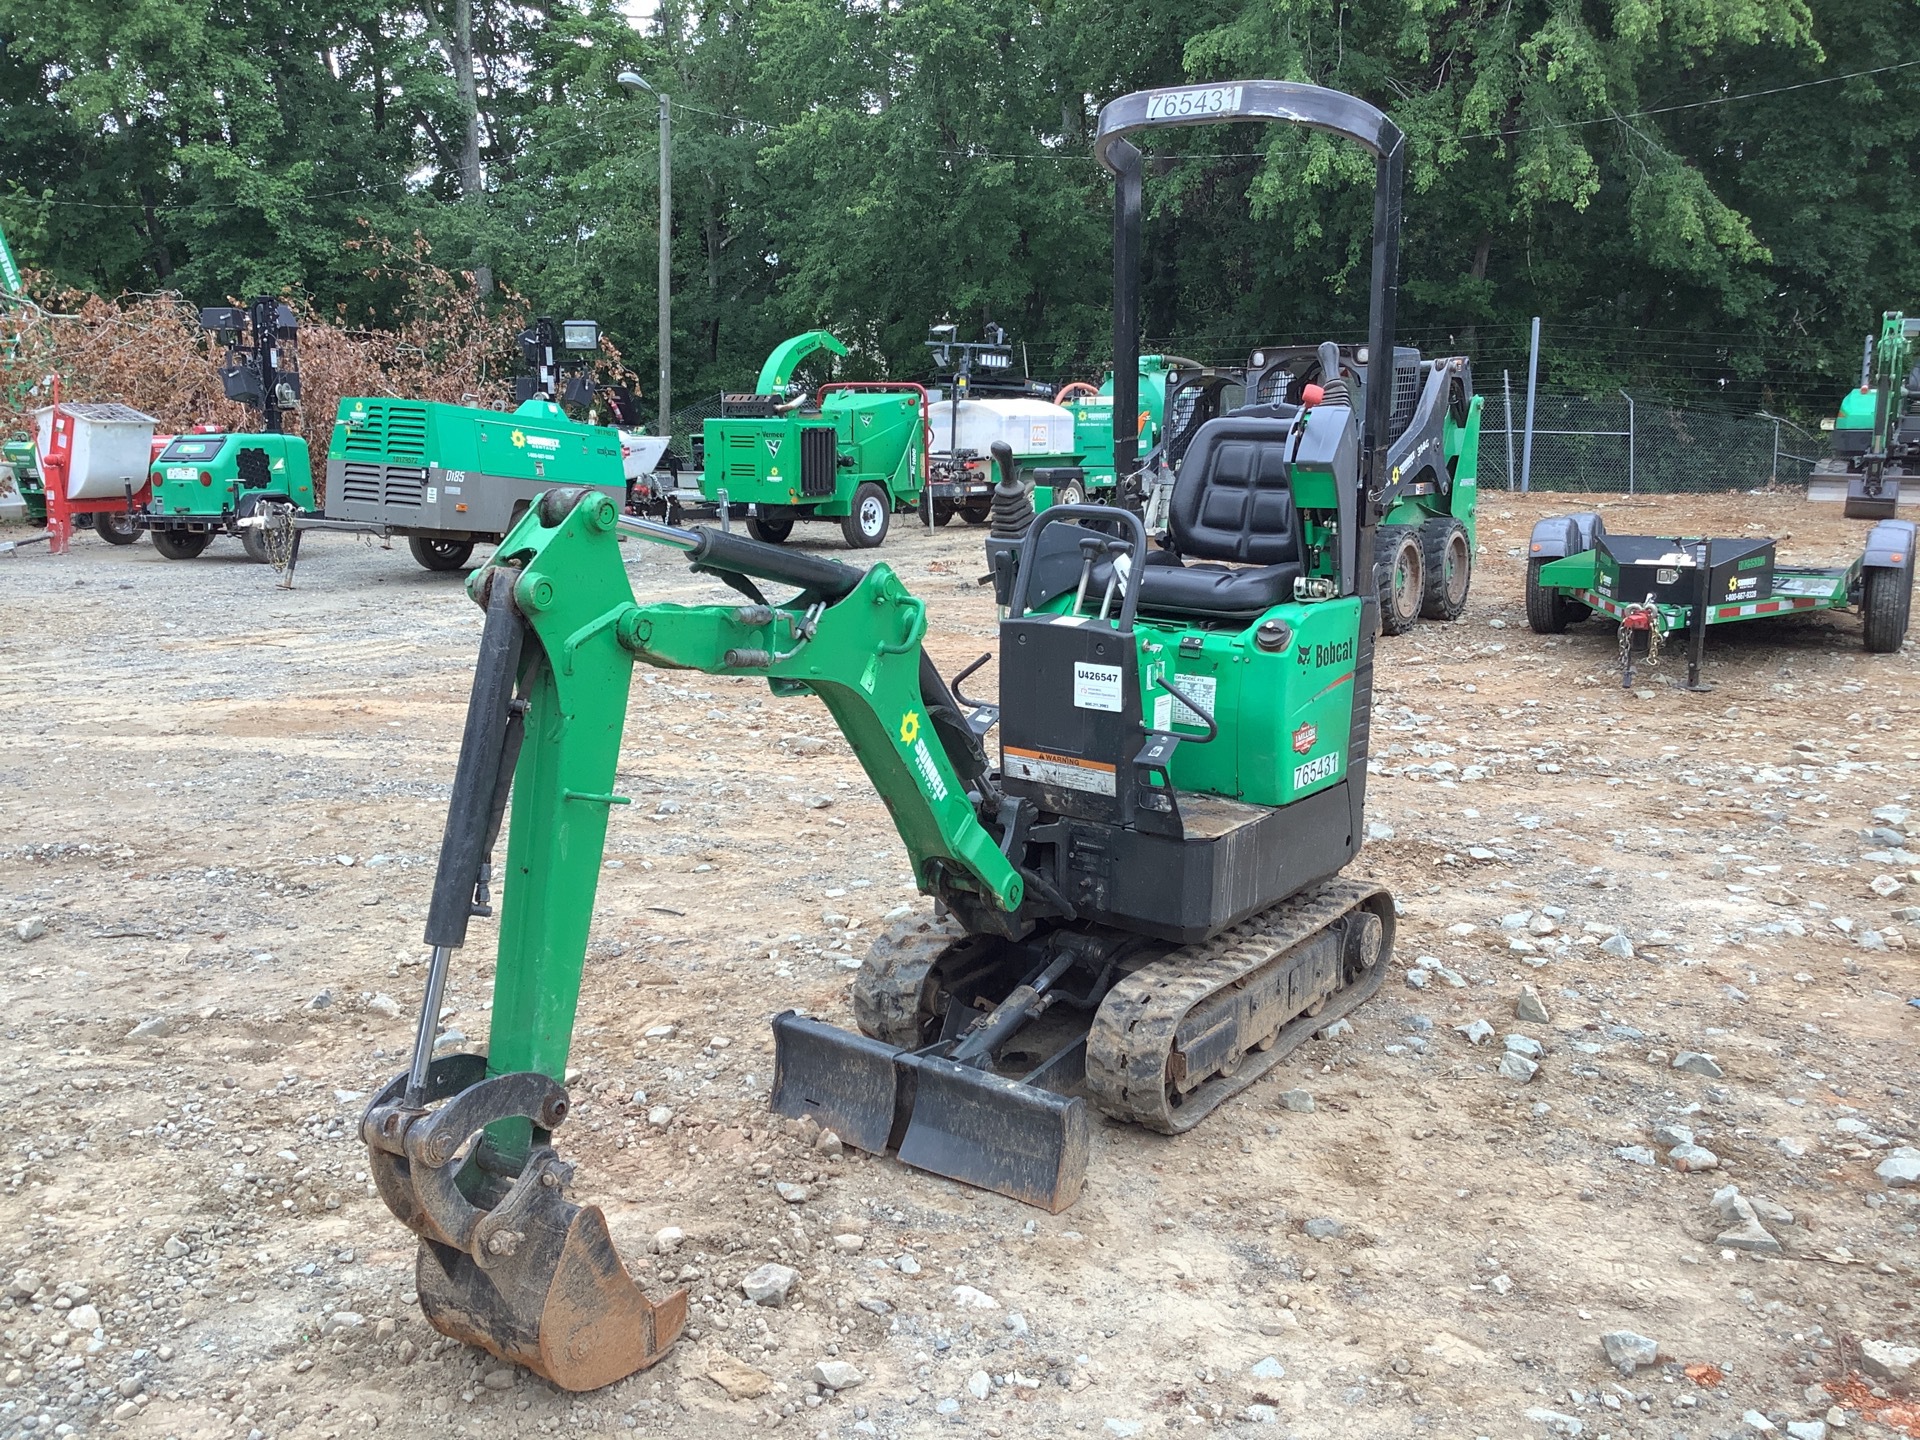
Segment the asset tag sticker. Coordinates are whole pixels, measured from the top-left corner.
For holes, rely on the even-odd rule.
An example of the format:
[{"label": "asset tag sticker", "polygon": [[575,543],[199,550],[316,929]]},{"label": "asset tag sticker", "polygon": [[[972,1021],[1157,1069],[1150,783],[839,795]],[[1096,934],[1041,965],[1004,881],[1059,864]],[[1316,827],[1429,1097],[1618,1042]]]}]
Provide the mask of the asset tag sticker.
[{"label": "asset tag sticker", "polygon": [[1076,708],[1118,713],[1122,707],[1121,671],[1119,667],[1076,662],[1074,667],[1073,704]]},{"label": "asset tag sticker", "polygon": [[1335,750],[1296,767],[1293,773],[1293,789],[1298,790],[1338,775],[1340,767],[1340,752]]},{"label": "asset tag sticker", "polygon": [[1234,86],[1186,87],[1157,93],[1148,97],[1147,120],[1203,117],[1236,112],[1240,106],[1244,87]]},{"label": "asset tag sticker", "polygon": [[1079,758],[1008,746],[1003,748],[1003,768],[1008,777],[1050,786],[1112,796],[1116,794],[1116,771],[1114,766]]},{"label": "asset tag sticker", "polygon": [[[1214,714],[1217,689],[1217,678],[1213,676],[1189,675],[1177,675],[1172,678],[1172,689],[1177,700],[1182,701],[1190,700],[1209,716]],[[1182,716],[1178,717],[1177,723],[1204,727],[1206,723],[1191,705],[1181,703]]]},{"label": "asset tag sticker", "polygon": [[437,502],[438,494],[437,487],[427,487],[426,492],[426,499],[429,504]]}]

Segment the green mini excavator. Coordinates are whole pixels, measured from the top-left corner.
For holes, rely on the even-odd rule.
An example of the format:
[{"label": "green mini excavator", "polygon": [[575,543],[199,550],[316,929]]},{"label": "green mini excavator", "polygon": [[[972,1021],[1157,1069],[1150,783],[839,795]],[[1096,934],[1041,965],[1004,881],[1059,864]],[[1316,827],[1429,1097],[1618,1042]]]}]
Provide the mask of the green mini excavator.
[{"label": "green mini excavator", "polygon": [[[374,1097],[361,1123],[379,1193],[420,1239],[416,1290],[432,1324],[574,1390],[600,1386],[656,1361],[685,1323],[686,1293],[651,1301],[623,1269],[600,1211],[564,1197],[571,1172],[551,1144],[570,1107],[563,1084],[593,906],[634,665],[766,679],[774,694],[824,703],[889,811],[932,911],[881,936],[852,985],[857,1032],[789,1011],[775,1017],[774,1111],[817,1120],[854,1146],[1058,1212],[1082,1191],[1095,1112],[1165,1133],[1185,1131],[1379,989],[1394,938],[1395,904],[1381,886],[1340,875],[1361,849],[1378,596],[1372,558],[1389,416],[1403,135],[1371,104],[1311,85],[1248,82],[1134,93],[1101,112],[1097,152],[1116,177],[1116,414],[1132,418],[1142,160],[1130,137],[1157,126],[1262,120],[1306,125],[1362,145],[1378,162],[1365,405],[1334,381],[1301,403],[1273,401],[1212,418],[1195,433],[1170,504],[1170,548],[1154,549],[1132,512],[1095,505],[1054,506],[1036,518],[1004,445],[989,559],[1001,602],[998,703],[970,699],[961,687],[982,661],[947,680],[924,651],[928,611],[885,563],[864,570],[712,528],[685,529],[624,515],[607,495],[575,486],[546,491],[467,583],[486,618],[425,936],[433,950],[411,1066]],[[447,971],[474,915],[492,915],[492,852],[510,809],[488,1052],[433,1056]],[[621,555],[622,536],[670,548],[735,592],[725,604],[639,603]],[[1121,425],[1116,458],[1131,464],[1135,430]]]}]

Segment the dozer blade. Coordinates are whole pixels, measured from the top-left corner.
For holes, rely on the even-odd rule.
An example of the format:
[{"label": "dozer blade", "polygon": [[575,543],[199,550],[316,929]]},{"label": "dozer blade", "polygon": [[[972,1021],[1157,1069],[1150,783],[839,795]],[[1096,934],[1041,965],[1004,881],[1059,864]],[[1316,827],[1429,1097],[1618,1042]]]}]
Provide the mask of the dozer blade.
[{"label": "dozer blade", "polygon": [[775,1074],[770,1106],[776,1113],[793,1118],[813,1117],[822,1127],[835,1131],[844,1142],[873,1154],[884,1154],[896,1143],[912,1100],[911,1081],[895,1062],[907,1052],[861,1034],[787,1012],[776,1016],[772,1024],[775,1040]]},{"label": "dozer blade", "polygon": [[1087,1102],[933,1055],[906,1055],[900,1061],[914,1075],[912,1112],[898,1151],[903,1163],[1058,1213],[1077,1201],[1084,1182],[1091,1141]]},{"label": "dozer blade", "polygon": [[790,1118],[810,1117],[858,1148],[879,1155],[897,1148],[900,1159],[911,1166],[1059,1213],[1077,1199],[1085,1178],[1090,1130],[1086,1102],[935,1056],[906,1051],[864,1035],[786,1012],[773,1020],[776,1054],[771,1109]]},{"label": "dozer blade", "polygon": [[655,1364],[679,1336],[686,1322],[687,1294],[682,1289],[655,1306],[633,1281],[616,1253],[600,1208],[576,1206],[560,1197],[558,1187],[542,1192],[548,1198],[514,1218],[523,1227],[509,1254],[489,1255],[484,1269],[469,1252],[423,1239],[417,1256],[417,1290],[424,1315],[438,1331],[530,1369],[565,1390],[588,1392]]}]

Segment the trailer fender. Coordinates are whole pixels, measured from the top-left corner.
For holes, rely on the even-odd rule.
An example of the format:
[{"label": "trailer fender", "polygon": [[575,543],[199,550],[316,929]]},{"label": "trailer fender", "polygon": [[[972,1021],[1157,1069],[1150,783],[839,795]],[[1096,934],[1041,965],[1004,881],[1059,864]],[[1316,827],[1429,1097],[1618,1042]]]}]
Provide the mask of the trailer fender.
[{"label": "trailer fender", "polygon": [[1593,549],[1605,531],[1598,512],[1582,512],[1571,515],[1552,517],[1537,522],[1532,531],[1528,551],[1528,560],[1550,560],[1580,554]]},{"label": "trailer fender", "polygon": [[1862,560],[1863,568],[1913,568],[1916,542],[1916,524],[1912,520],[1888,519],[1877,522],[1869,532]]}]

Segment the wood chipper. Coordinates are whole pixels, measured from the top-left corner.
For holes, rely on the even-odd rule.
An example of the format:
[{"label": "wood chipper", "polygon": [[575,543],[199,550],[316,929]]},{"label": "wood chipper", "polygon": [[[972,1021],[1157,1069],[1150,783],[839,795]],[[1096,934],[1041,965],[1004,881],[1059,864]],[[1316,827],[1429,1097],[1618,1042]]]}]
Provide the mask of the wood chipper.
[{"label": "wood chipper", "polygon": [[[657,1360],[685,1322],[685,1292],[651,1301],[624,1272],[598,1208],[571,1202],[552,1138],[567,1116],[566,1068],[625,721],[635,664],[767,679],[773,694],[823,702],[890,812],[919,887],[938,907],[879,938],[853,983],[854,1032],[790,1011],[775,1017],[774,1111],[814,1118],[857,1147],[1058,1212],[1082,1192],[1095,1112],[1167,1133],[1187,1131],[1381,986],[1396,929],[1394,900],[1380,885],[1340,874],[1362,847],[1377,605],[1372,554],[1387,430],[1404,137],[1377,108],[1310,85],[1260,81],[1129,94],[1102,110],[1096,152],[1118,179],[1116,349],[1136,329],[1142,156],[1130,138],[1163,126],[1256,121],[1304,125],[1358,144],[1376,160],[1367,406],[1334,381],[1307,403],[1277,402],[1212,419],[1195,434],[1170,505],[1172,551],[1150,552],[1140,517],[1110,506],[1058,506],[996,541],[1003,603],[998,701],[973,700],[927,656],[928,609],[884,563],[862,570],[726,532],[623,517],[611,498],[575,487],[548,491],[467,583],[487,616],[425,935],[432,951],[411,1066],[374,1097],[361,1123],[379,1193],[420,1239],[416,1287],[431,1323],[574,1390],[598,1386]],[[474,915],[493,913],[493,849],[510,807],[488,1053],[433,1056],[446,975]],[[671,548],[736,592],[722,604],[639,603],[621,554],[621,536]],[[1001,448],[1002,486],[1018,488],[1010,449]]]},{"label": "wood chipper", "polygon": [[698,487],[682,486],[675,477],[656,485],[649,495],[653,511],[667,519],[718,514],[726,526],[734,512],[744,512],[748,534],[767,544],[784,544],[799,521],[836,521],[851,549],[873,548],[884,542],[893,514],[918,507],[927,479],[929,423],[926,390],[916,383],[832,381],[809,389],[794,379],[802,363],[818,355],[846,356],[847,347],[827,330],[815,330],[784,340],[765,360],[752,393],[722,395],[720,417],[704,421]]}]

